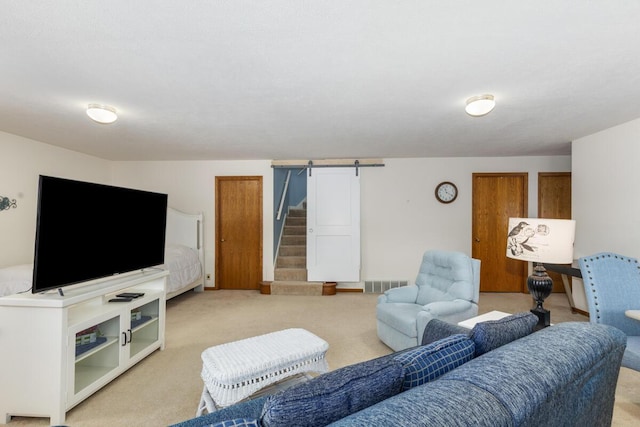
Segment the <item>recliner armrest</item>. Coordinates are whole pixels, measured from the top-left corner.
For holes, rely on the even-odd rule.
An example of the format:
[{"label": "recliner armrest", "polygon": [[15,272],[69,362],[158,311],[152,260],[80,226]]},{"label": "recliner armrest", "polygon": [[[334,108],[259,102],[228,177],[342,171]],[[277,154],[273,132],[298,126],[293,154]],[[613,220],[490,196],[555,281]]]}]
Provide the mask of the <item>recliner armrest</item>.
[{"label": "recliner armrest", "polygon": [[473,304],[469,301],[461,299],[456,299],[451,301],[439,301],[426,304],[422,307],[422,311],[428,312],[431,316],[439,318],[445,318],[450,315],[460,313]]},{"label": "recliner armrest", "polygon": [[461,299],[457,299],[450,301],[444,301],[434,302],[424,305],[418,313],[416,318],[417,334],[418,343],[428,323],[435,318],[452,323],[456,323],[469,317],[467,314],[473,311],[472,308],[475,305],[469,301]]},{"label": "recliner armrest", "polygon": [[404,303],[415,303],[417,299],[418,293],[418,287],[415,285],[404,286],[390,289],[384,292],[384,294],[378,297],[378,304],[385,303],[391,303],[395,302]]}]

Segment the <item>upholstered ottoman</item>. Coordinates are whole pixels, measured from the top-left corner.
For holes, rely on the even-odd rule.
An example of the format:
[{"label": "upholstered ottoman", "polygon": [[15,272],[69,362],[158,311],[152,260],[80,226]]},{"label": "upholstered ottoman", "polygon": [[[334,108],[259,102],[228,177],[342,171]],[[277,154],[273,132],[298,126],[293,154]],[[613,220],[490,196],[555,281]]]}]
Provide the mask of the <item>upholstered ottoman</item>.
[{"label": "upholstered ottoman", "polygon": [[204,382],[203,392],[196,415],[201,415],[205,409],[210,412],[222,407],[229,406],[255,394],[266,387],[293,377],[312,372],[322,373],[329,371],[325,356],[329,346],[327,342],[306,330],[295,328],[275,332],[211,347],[202,352],[203,365],[201,376]]}]

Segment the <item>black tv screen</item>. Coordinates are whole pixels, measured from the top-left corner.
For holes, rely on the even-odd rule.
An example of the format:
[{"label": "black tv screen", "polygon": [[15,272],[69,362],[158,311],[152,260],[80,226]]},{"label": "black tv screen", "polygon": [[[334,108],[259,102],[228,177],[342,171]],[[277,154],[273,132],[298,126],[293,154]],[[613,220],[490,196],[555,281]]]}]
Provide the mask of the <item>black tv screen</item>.
[{"label": "black tv screen", "polygon": [[167,205],[167,195],[158,193],[40,175],[39,183],[32,293],[35,293],[154,266],[164,263]]}]

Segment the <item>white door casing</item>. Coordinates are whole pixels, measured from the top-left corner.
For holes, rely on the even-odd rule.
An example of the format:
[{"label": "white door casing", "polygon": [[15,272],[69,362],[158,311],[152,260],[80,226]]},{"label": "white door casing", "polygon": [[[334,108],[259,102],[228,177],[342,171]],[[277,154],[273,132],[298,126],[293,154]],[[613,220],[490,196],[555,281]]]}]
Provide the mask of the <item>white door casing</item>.
[{"label": "white door casing", "polygon": [[360,282],[360,179],[354,168],[336,167],[311,168],[307,180],[307,280],[312,281],[335,282]]}]

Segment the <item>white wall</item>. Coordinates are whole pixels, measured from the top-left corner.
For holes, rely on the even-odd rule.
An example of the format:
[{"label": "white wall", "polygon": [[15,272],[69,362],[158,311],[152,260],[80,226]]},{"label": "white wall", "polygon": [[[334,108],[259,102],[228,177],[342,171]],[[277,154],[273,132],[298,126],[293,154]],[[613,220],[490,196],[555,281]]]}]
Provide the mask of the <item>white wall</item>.
[{"label": "white wall", "polygon": [[[472,204],[472,174],[483,172],[529,172],[528,207],[530,216],[537,216],[537,172],[571,171],[571,160],[569,156],[548,157],[443,158],[385,159],[385,168],[363,168],[361,184],[362,192],[362,280],[414,280],[424,251],[428,249],[456,250],[471,254]],[[459,197],[451,204],[441,204],[434,197],[435,186],[442,181],[450,181],[455,183],[459,191]]]},{"label": "white wall", "polygon": [[[361,190],[362,280],[414,280],[423,251],[436,248],[471,252],[471,184],[473,172],[529,172],[529,210],[533,216],[537,211],[537,171],[571,171],[570,156],[554,157],[464,158],[385,159],[385,167],[361,168]],[[169,203],[172,207],[189,212],[203,211],[205,215],[205,268],[214,282],[215,216],[215,176],[242,175],[263,175],[264,195],[263,280],[273,280],[273,222],[271,216],[273,205],[273,172],[268,161],[183,161],[179,162],[116,162],[113,166],[114,184],[169,193]],[[458,187],[460,195],[454,203],[446,205],[436,202],[434,190],[437,183],[444,180],[454,181]],[[356,284],[340,284],[340,287],[360,287]]]},{"label": "white wall", "polygon": [[640,158],[640,118],[633,121],[575,140],[572,145],[573,160],[572,189],[572,203],[573,217],[576,221],[576,237],[574,254],[576,258],[600,252],[613,252],[640,259],[640,201],[638,183],[640,183],[640,169],[638,165]]},{"label": "white wall", "polygon": [[[529,214],[535,216],[537,209],[537,172],[571,171],[571,158],[567,156],[543,157],[447,158],[385,159],[385,167],[361,168],[361,190],[362,280],[414,280],[423,251],[435,248],[471,252],[471,206],[472,172],[529,172]],[[273,172],[270,161],[207,161],[111,162],[8,134],[0,133],[0,151],[4,164],[0,171],[0,195],[17,199],[18,208],[0,212],[0,231],[2,238],[0,249],[0,267],[33,261],[38,174],[45,174],[168,193],[170,206],[186,212],[203,212],[205,216],[205,270],[212,275],[211,286],[214,280],[215,176],[263,175],[264,204],[263,265],[264,280],[273,280],[273,220]],[[449,205],[438,204],[433,194],[436,184],[445,180],[455,182],[459,190],[458,200]],[[340,287],[358,287],[357,284],[340,284]]]},{"label": "white wall", "polygon": [[204,234],[205,272],[211,275],[211,280],[207,282],[207,286],[213,286],[215,282],[215,176],[263,176],[263,280],[273,280],[273,174],[270,161],[260,161],[184,161],[114,162],[113,167],[114,185],[167,193],[169,197],[168,203],[171,207],[189,213],[204,212]]},{"label": "white wall", "polygon": [[[16,200],[16,208],[0,211],[0,267],[33,262],[38,184],[39,174],[103,183],[110,183],[110,162],[7,133],[0,132],[0,196]],[[61,209],[64,209],[64,201],[61,201]]]}]

